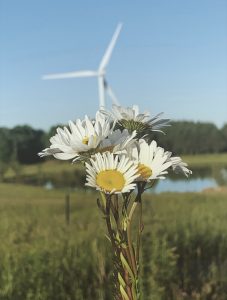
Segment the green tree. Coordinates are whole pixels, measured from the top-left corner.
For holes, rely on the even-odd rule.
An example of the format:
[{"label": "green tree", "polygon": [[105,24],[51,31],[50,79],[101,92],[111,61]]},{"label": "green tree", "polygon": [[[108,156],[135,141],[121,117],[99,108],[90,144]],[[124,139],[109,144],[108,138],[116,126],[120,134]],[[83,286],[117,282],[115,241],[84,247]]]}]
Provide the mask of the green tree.
[{"label": "green tree", "polygon": [[40,160],[37,154],[42,149],[45,147],[45,132],[41,130],[36,130],[27,125],[23,125],[25,126],[17,126],[12,129],[11,132],[13,140],[13,145],[15,154],[18,161],[23,164],[35,163],[40,161]]},{"label": "green tree", "polygon": [[166,149],[170,149],[174,154],[185,154],[208,153],[215,153],[222,152],[224,147],[224,142],[223,135],[219,129],[215,125],[211,123],[192,122],[186,121],[180,121],[176,122],[171,122],[172,126],[165,129],[166,136],[159,133],[154,133],[154,139],[156,139],[160,145]]},{"label": "green tree", "polygon": [[0,161],[3,163],[7,163],[11,160],[13,152],[13,141],[10,132],[10,130],[6,128],[0,128]]},{"label": "green tree", "polygon": [[227,151],[227,123],[225,124],[224,125],[221,129],[221,134],[223,138],[223,143],[224,143],[223,147],[223,151]]}]

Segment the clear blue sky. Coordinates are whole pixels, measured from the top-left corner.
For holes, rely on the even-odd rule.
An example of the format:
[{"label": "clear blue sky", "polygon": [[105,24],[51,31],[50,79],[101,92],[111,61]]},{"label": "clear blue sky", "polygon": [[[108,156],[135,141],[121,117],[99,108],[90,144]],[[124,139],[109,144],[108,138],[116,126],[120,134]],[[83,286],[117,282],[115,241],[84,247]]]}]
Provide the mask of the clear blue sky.
[{"label": "clear blue sky", "polygon": [[211,121],[220,126],[227,122],[227,0],[153,0],[141,1],[71,0],[41,0],[37,1],[25,0],[0,0],[0,126],[11,127],[18,124],[29,124],[36,128],[48,128],[53,124],[66,123],[69,119],[73,120],[86,114],[93,116],[98,108],[98,94],[96,78],[41,81],[41,74],[88,69],[96,69],[119,20],[124,24],[107,70],[107,77],[121,104],[127,107],[137,103],[142,111],[148,110],[153,114],[163,111],[168,118],[180,120]]}]

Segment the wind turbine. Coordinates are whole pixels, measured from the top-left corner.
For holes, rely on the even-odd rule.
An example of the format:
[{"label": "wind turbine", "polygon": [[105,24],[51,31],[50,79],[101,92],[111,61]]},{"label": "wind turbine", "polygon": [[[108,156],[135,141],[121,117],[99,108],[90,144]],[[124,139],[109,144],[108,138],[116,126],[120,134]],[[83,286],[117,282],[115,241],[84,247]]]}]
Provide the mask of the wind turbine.
[{"label": "wind turbine", "polygon": [[122,27],[122,26],[121,22],[117,26],[115,31],[109,44],[99,65],[98,70],[95,71],[91,70],[78,71],[65,73],[54,74],[50,74],[42,76],[42,80],[57,79],[75,78],[88,77],[97,77],[98,81],[99,95],[99,104],[100,108],[104,108],[105,106],[105,91],[108,93],[112,100],[115,104],[119,104],[110,86],[107,81],[105,76],[106,74],[106,68],[108,64],[113,50]]}]

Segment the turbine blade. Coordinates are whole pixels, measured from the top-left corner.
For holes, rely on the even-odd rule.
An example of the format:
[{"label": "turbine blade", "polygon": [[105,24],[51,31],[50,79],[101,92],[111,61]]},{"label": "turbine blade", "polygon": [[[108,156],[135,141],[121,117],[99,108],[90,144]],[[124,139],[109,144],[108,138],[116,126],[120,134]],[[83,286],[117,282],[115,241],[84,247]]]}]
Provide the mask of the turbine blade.
[{"label": "turbine blade", "polygon": [[96,71],[84,70],[86,71],[71,72],[65,73],[51,74],[43,75],[42,78],[43,80],[56,79],[74,78],[81,77],[94,77],[99,75],[100,74]]},{"label": "turbine blade", "polygon": [[104,84],[105,88],[112,101],[115,105],[119,105],[119,102],[116,97],[113,91],[110,86],[105,79]]},{"label": "turbine blade", "polygon": [[99,70],[101,70],[105,69],[108,63],[114,47],[121,30],[122,27],[122,23],[119,23],[115,31],[111,40],[103,57],[99,66]]},{"label": "turbine blade", "polygon": [[100,109],[106,108],[105,107],[105,99],[104,88],[105,90],[104,82],[104,78],[101,76],[98,77],[99,94],[99,103]]}]

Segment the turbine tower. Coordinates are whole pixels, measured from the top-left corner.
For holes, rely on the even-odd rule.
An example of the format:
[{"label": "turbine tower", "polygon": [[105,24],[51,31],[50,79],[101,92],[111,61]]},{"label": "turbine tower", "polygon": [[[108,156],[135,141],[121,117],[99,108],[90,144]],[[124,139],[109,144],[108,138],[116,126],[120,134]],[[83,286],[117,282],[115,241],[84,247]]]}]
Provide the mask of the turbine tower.
[{"label": "turbine tower", "polygon": [[105,106],[105,91],[107,92],[112,100],[115,104],[119,104],[111,88],[106,79],[106,68],[108,64],[113,50],[122,27],[122,23],[119,23],[106,50],[97,70],[96,71],[90,70],[77,71],[73,72],[54,74],[43,75],[42,78],[43,80],[58,79],[74,78],[89,77],[96,77],[98,78],[99,100],[99,104],[100,108],[104,108]]}]

